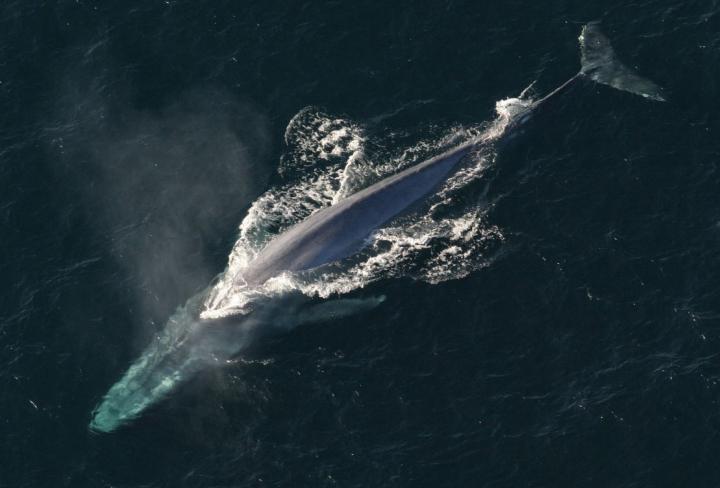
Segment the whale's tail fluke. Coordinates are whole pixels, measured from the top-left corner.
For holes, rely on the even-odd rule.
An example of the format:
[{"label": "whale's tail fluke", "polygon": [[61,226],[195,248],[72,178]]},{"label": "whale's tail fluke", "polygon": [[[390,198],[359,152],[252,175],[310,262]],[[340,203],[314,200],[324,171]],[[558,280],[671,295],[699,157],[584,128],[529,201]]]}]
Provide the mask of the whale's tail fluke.
[{"label": "whale's tail fluke", "polygon": [[622,63],[617,57],[608,39],[599,28],[599,21],[585,24],[579,37],[581,52],[581,59],[582,67],[580,73],[599,83],[642,96],[657,101],[666,101],[661,88],[651,80],[642,77],[633,70]]}]

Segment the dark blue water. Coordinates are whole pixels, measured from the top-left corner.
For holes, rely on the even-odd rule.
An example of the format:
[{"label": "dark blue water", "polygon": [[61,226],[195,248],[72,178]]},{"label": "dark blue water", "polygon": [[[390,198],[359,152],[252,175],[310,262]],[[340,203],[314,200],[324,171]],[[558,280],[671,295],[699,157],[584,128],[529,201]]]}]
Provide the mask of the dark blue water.
[{"label": "dark blue water", "polygon": [[[715,2],[642,1],[638,2],[231,2],[3,2],[0,9],[0,487],[471,486],[715,486],[719,483],[720,413],[720,155],[717,81],[720,76],[720,6]],[[249,362],[203,372],[129,426],[109,435],[88,431],[91,410],[176,309],[224,269],[240,223],[255,197],[283,181],[276,170],[288,151],[282,137],[290,118],[309,105],[365,126],[369,134],[405,134],[382,149],[398,152],[432,134],[493,119],[494,101],[517,94],[534,80],[542,94],[578,71],[577,35],[583,22],[599,18],[622,59],[664,87],[670,101],[660,104],[590,83],[577,87],[500,152],[482,178],[461,195],[465,200],[487,202],[487,221],[505,236],[488,265],[462,278],[435,284],[405,277],[377,281],[350,296],[387,296],[378,308],[341,320],[312,323],[256,343],[246,355]]]}]

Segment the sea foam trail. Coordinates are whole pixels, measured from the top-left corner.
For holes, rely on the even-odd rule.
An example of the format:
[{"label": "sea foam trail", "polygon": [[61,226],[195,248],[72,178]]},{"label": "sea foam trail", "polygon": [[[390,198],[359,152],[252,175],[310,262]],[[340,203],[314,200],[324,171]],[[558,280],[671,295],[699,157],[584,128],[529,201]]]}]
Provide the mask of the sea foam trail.
[{"label": "sea foam trail", "polygon": [[[279,172],[288,181],[283,185],[269,190],[254,202],[240,226],[239,237],[230,254],[227,267],[207,295],[200,317],[208,319],[248,313],[256,300],[293,291],[309,296],[327,297],[347,293],[382,278],[404,276],[435,283],[464,276],[489,262],[483,251],[503,240],[501,229],[486,223],[486,209],[478,205],[461,208],[453,205],[453,196],[472,181],[480,177],[494,159],[494,142],[518,113],[531,103],[530,99],[512,98],[496,102],[496,120],[482,126],[456,127],[433,139],[422,141],[396,154],[377,151],[368,157],[368,136],[362,126],[344,118],[330,116],[311,107],[301,110],[289,123],[285,133],[288,151],[281,161]],[[375,232],[362,252],[338,265],[324,267],[320,272],[285,273],[271,279],[262,286],[253,288],[246,286],[242,278],[243,271],[270,239],[320,209],[326,207],[379,180],[469,139],[477,139],[486,142],[440,189],[424,207],[411,216],[398,219],[389,226]],[[374,141],[373,147],[383,147],[382,141]]]}]

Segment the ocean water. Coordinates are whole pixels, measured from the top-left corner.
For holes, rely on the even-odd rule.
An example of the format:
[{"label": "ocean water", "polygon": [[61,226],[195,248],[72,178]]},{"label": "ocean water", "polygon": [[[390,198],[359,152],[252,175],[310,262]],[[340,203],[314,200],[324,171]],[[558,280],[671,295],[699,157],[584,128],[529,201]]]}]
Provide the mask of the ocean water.
[{"label": "ocean water", "polygon": [[[717,103],[720,72],[720,5],[713,1],[569,2],[169,2],[2,2],[0,8],[0,487],[286,487],[545,486],[717,486],[720,481],[720,277],[720,151]],[[311,304],[371,303],[351,314],[332,311],[300,320],[295,308],[276,311],[272,319],[285,330],[260,337],[227,364],[199,371],[134,421],[107,435],[90,430],[91,411],[186,301],[211,286],[214,306],[242,307],[247,298],[228,288],[224,273],[269,238],[314,210],[471,136],[486,133],[499,119],[496,102],[515,97],[534,82],[529,96],[539,98],[579,70],[578,35],[583,23],[598,19],[623,61],[663,87],[669,101],[660,103],[587,82],[572,89],[507,145],[475,155],[462,172],[421,207],[378,232],[368,252],[317,280],[282,281],[278,289],[301,295]]]}]

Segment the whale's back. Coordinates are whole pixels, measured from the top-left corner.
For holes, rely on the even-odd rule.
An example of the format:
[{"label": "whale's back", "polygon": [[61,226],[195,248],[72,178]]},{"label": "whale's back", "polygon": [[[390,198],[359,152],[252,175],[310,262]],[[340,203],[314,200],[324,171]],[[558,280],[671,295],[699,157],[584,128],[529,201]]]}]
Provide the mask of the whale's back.
[{"label": "whale's back", "polygon": [[298,271],[310,269],[342,259],[360,250],[372,232],[426,196],[446,179],[458,162],[475,146],[475,142],[469,142],[385,179],[329,207],[323,208],[276,237],[260,252],[244,271],[242,278],[250,286],[260,285],[272,277],[287,271]]}]

